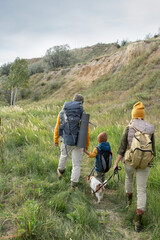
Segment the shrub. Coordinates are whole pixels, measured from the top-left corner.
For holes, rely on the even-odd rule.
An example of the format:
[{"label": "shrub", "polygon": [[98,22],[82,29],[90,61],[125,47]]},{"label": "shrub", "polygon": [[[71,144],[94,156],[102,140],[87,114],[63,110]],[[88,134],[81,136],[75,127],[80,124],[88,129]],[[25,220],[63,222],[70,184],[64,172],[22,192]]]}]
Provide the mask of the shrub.
[{"label": "shrub", "polygon": [[39,101],[41,97],[41,94],[38,92],[34,92],[33,95],[32,99],[34,100],[32,101]]},{"label": "shrub", "polygon": [[46,82],[41,82],[41,86],[45,86],[46,84]]},{"label": "shrub", "polygon": [[121,43],[121,47],[125,46],[128,42],[127,40],[122,40]]},{"label": "shrub", "polygon": [[45,65],[43,61],[42,60],[37,62],[36,62],[29,65],[29,68],[30,76],[37,73],[41,73],[44,72],[45,68]]},{"label": "shrub", "polygon": [[47,81],[49,81],[52,77],[51,73],[48,77],[47,75]]},{"label": "shrub", "polygon": [[70,63],[70,54],[69,49],[70,49],[69,45],[66,44],[66,45],[55,46],[47,50],[46,55],[45,54],[44,60],[49,70],[53,70],[53,69],[69,65]]},{"label": "shrub", "polygon": [[59,89],[61,85],[57,82],[52,82],[50,85],[50,90],[55,90]]},{"label": "shrub", "polygon": [[32,92],[28,89],[21,89],[20,94],[20,98],[23,99],[27,98],[30,94]]}]

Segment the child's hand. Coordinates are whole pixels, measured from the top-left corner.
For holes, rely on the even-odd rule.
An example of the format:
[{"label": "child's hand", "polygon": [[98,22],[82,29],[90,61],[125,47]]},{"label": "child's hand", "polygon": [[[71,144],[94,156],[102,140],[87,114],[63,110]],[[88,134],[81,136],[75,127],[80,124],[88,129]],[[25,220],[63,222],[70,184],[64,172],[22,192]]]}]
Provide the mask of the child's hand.
[{"label": "child's hand", "polygon": [[83,151],[83,152],[87,154],[88,156],[89,154],[89,153],[85,147]]}]

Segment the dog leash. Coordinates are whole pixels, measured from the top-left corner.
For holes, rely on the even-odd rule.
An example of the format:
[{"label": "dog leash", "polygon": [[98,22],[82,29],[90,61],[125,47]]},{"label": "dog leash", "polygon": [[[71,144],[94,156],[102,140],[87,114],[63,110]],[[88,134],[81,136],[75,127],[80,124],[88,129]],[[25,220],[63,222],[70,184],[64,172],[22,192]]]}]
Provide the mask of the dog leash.
[{"label": "dog leash", "polygon": [[[91,173],[89,174],[87,179],[92,175],[92,173],[94,173],[94,169],[95,169],[95,167],[92,169]],[[93,174],[94,175],[94,174]]]},{"label": "dog leash", "polygon": [[[117,184],[119,181],[119,175],[118,171],[122,169],[121,167],[116,167],[112,175],[106,180],[105,179],[104,183],[95,191],[92,192],[95,193],[99,191],[102,187],[106,185],[109,180],[113,177],[114,180],[114,177],[117,173],[118,175],[118,179]],[[93,190],[93,189],[92,188],[92,190]]]}]

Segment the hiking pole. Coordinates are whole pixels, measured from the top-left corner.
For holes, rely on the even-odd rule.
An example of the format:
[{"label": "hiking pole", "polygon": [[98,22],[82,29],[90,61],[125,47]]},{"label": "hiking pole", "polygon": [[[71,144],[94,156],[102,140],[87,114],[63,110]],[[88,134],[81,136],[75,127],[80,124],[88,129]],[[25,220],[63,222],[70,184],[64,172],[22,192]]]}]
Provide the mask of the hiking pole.
[{"label": "hiking pole", "polygon": [[116,182],[119,182],[119,175],[118,171],[122,169],[121,167],[116,167],[112,175],[106,180],[105,179],[104,183],[95,191],[92,192],[95,193],[99,191],[99,189],[100,189],[107,184],[108,181],[113,177],[113,179],[115,175],[118,174],[118,181]]}]

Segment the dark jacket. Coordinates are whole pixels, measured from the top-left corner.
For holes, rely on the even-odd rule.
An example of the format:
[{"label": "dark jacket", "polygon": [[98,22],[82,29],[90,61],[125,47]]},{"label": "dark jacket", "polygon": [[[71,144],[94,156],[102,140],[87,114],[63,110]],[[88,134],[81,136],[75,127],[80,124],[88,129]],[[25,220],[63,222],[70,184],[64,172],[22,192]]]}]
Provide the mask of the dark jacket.
[{"label": "dark jacket", "polygon": [[154,156],[156,156],[155,146],[155,142],[154,133],[155,129],[153,125],[150,124],[143,120],[139,119],[132,119],[130,123],[124,130],[121,141],[120,146],[118,150],[118,154],[122,156],[124,156],[127,149],[129,149],[131,145],[133,137],[136,131],[132,128],[131,124],[132,125],[141,132],[150,134],[150,136],[152,143],[152,148]]}]

